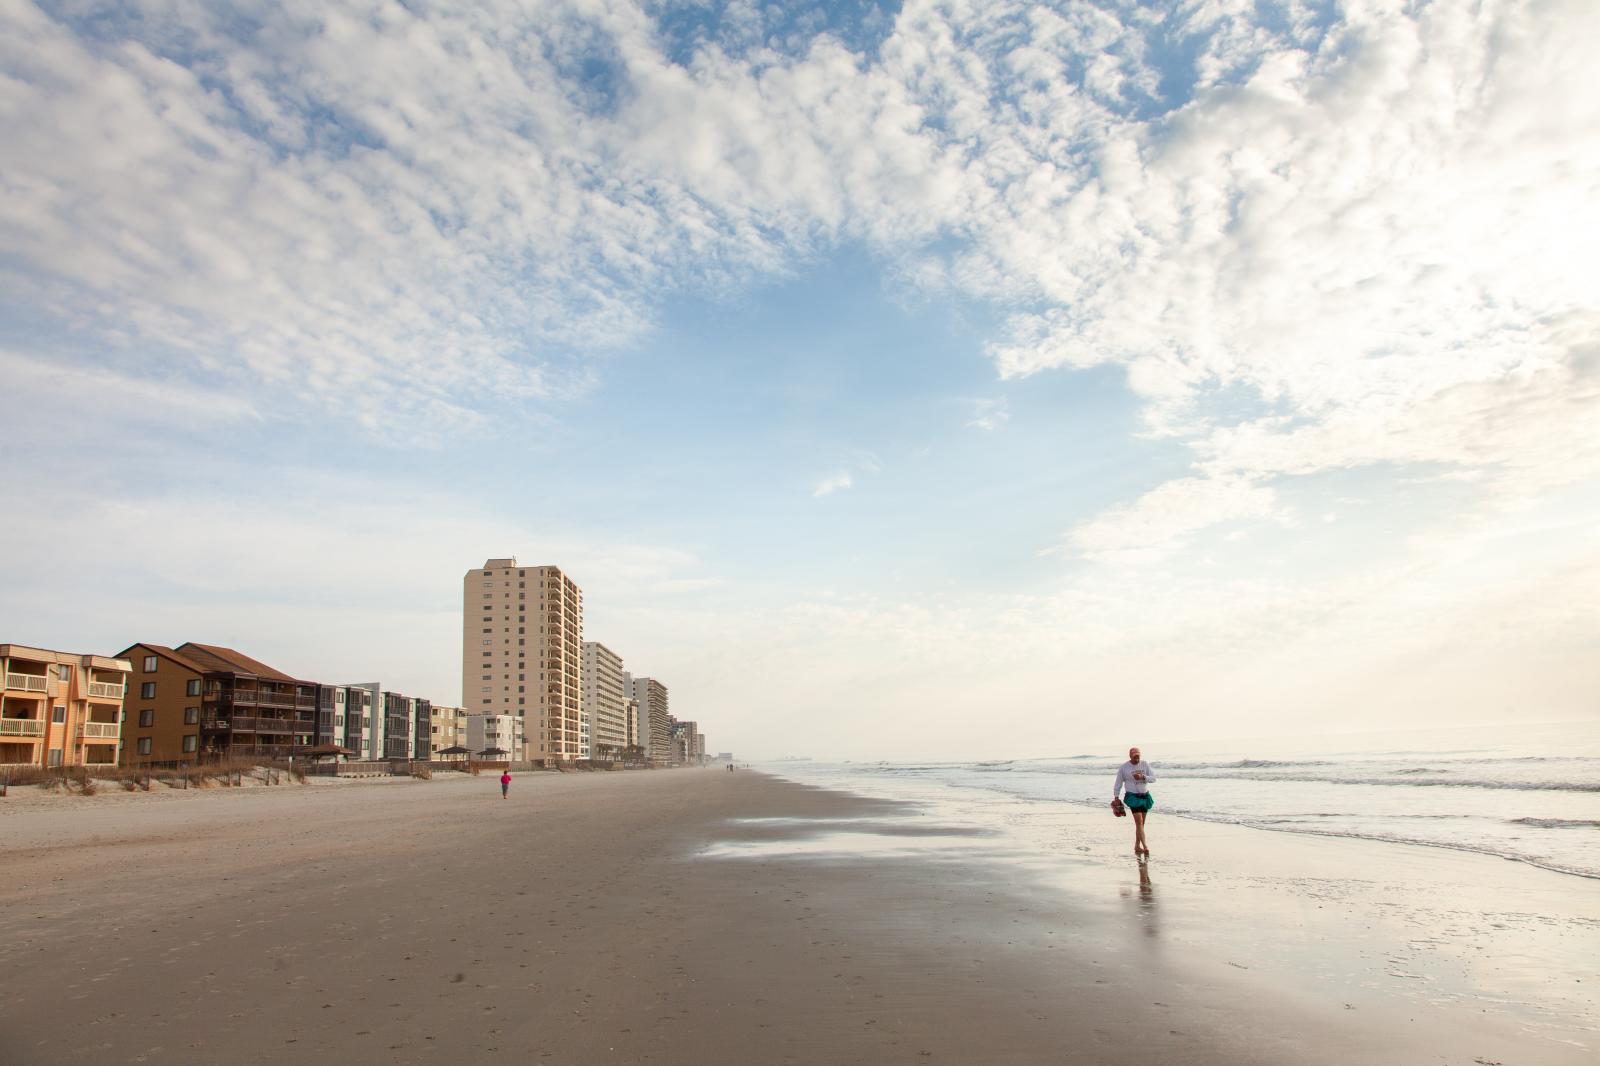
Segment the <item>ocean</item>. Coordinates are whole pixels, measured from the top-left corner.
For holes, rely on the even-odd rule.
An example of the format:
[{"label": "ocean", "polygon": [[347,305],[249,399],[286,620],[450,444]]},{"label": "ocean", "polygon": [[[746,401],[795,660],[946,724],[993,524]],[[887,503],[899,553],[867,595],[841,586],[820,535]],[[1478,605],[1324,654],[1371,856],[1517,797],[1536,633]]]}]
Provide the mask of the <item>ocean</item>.
[{"label": "ocean", "polygon": [[[1159,744],[1135,737],[1155,772],[1156,816],[1228,823],[1265,831],[1364,839],[1480,853],[1584,878],[1600,878],[1600,721],[1363,734],[1291,739]],[[1094,750],[1055,756],[974,761],[880,762],[779,761],[762,767],[797,781],[890,797],[924,798],[943,790],[981,790],[1031,801],[1102,807],[1109,804],[1115,770],[1126,757],[1125,751]]]}]

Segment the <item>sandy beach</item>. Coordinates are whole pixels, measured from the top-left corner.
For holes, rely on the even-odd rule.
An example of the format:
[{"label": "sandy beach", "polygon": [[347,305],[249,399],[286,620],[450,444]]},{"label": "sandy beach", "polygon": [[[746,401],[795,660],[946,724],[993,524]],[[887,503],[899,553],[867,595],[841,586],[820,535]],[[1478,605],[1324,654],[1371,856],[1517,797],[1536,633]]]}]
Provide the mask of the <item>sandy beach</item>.
[{"label": "sandy beach", "polygon": [[347,782],[181,793],[38,796],[19,789],[0,804],[0,1061],[8,1064],[277,1062],[828,1063],[1576,1063],[1593,1061],[1598,904],[1590,882],[1471,855],[1172,822],[1153,824],[1155,855],[1143,884],[1117,824],[1079,812],[958,811],[818,789],[751,772],[688,771],[518,775],[504,802],[493,777]]}]

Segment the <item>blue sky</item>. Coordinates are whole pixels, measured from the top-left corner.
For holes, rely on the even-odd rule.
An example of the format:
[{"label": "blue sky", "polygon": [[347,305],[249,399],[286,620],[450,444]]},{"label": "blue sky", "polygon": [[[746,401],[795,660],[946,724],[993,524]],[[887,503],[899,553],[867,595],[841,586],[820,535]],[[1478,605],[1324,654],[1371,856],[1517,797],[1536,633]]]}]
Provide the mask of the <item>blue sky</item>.
[{"label": "blue sky", "polygon": [[587,590],[587,632],[671,687],[675,712],[702,720],[714,745],[758,754],[1001,755],[1118,743],[1131,715],[1150,739],[1517,719],[1594,718],[1600,572],[1600,323],[1589,251],[1600,238],[1600,94],[1583,43],[1600,36],[1600,14],[1580,0],[1439,4],[1303,2],[761,5],[750,3],[241,4],[219,11],[153,2],[111,5],[17,3],[0,12],[0,376],[8,403],[0,434],[14,508],[0,540],[14,572],[0,594],[5,639],[111,652],[135,641],[228,643],[306,677],[372,679],[446,703],[458,698],[460,576],[491,555],[564,565]]}]

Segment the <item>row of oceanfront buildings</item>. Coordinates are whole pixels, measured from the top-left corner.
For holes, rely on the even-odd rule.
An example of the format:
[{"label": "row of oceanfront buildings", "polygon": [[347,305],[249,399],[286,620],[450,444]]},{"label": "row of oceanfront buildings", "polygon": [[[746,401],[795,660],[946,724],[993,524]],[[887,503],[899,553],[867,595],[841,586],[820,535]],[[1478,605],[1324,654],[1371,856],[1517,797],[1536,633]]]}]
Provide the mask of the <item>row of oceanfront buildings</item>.
[{"label": "row of oceanfront buildings", "polygon": [[65,766],[171,766],[230,758],[284,758],[333,755],[366,761],[421,760],[465,756],[550,767],[588,763],[666,766],[703,764],[708,760],[705,738],[695,721],[679,720],[668,712],[668,687],[658,679],[625,671],[623,657],[602,643],[583,640],[582,590],[556,566],[523,567],[513,558],[491,560],[464,575],[461,703],[449,705],[388,690],[381,683],[329,684],[285,673],[232,648],[191,642],[173,646],[139,641],[110,657],[0,643],[0,765]]}]

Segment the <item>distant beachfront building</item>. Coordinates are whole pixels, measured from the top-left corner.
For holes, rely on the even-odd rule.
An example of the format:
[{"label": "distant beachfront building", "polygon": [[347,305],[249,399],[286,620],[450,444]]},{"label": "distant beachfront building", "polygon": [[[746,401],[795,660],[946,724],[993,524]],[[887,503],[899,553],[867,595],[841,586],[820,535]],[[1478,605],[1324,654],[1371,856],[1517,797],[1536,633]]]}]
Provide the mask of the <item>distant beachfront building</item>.
[{"label": "distant beachfront building", "polygon": [[116,764],[118,756],[124,695],[132,665],[126,658],[48,650],[13,644],[0,644],[0,764],[59,766]]},{"label": "distant beachfront building", "polygon": [[[639,702],[628,693],[624,702],[626,726],[626,749],[636,749],[642,753],[643,749],[640,741],[639,714]],[[624,688],[625,694],[631,690]]]},{"label": "distant beachfront building", "polygon": [[516,715],[473,714],[466,717],[465,744],[475,756],[498,749],[506,754],[486,757],[520,762],[518,754],[526,745],[524,733],[524,718]]},{"label": "distant beachfront building", "polygon": [[466,737],[465,732],[467,713],[464,708],[432,704],[430,710],[430,757],[447,748],[465,746]]},{"label": "distant beachfront building", "polygon": [[680,723],[683,731],[685,762],[691,765],[699,765],[703,760],[705,753],[705,738],[698,728],[698,724],[694,721],[684,721]]},{"label": "distant beachfront building", "polygon": [[523,719],[524,748],[515,757],[547,762],[574,761],[583,757],[584,715],[581,700],[582,590],[556,566],[521,567],[514,558],[488,559],[482,568],[466,572],[463,582],[463,706],[472,714],[515,714]]},{"label": "distant beachfront building", "polygon": [[668,731],[669,738],[668,743],[670,754],[668,761],[673,765],[684,765],[686,761],[686,732],[683,723],[678,722],[675,718],[669,718]]},{"label": "distant beachfront building", "polygon": [[583,642],[583,704],[588,721],[592,728],[592,748],[590,758],[600,761],[615,761],[620,759],[629,743],[627,699],[624,693],[622,658],[600,642]]},{"label": "distant beachfront building", "polygon": [[344,686],[347,707],[359,706],[363,709],[357,733],[348,710],[346,718],[347,729],[345,746],[356,752],[356,758],[371,761],[429,758],[431,745],[431,701],[383,689],[379,681]]},{"label": "distant beachfront building", "polygon": [[195,763],[203,758],[248,757],[284,758],[295,748],[312,744],[318,735],[319,687],[316,683],[295,678],[231,648],[187,642],[174,648],[150,643],[133,644],[117,656],[132,663],[123,732],[122,765],[137,766],[158,763]]},{"label": "distant beachfront building", "polygon": [[333,744],[348,749],[359,759],[368,759],[373,748],[373,738],[382,730],[382,723],[374,723],[374,701],[379,690],[377,686],[345,685],[320,685],[318,696],[318,730],[316,744],[321,745]]},{"label": "distant beachfront building", "polygon": [[665,765],[672,759],[668,726],[668,691],[665,685],[651,677],[637,677],[628,672],[624,672],[625,691],[638,703],[638,743],[644,754],[651,762]]}]

